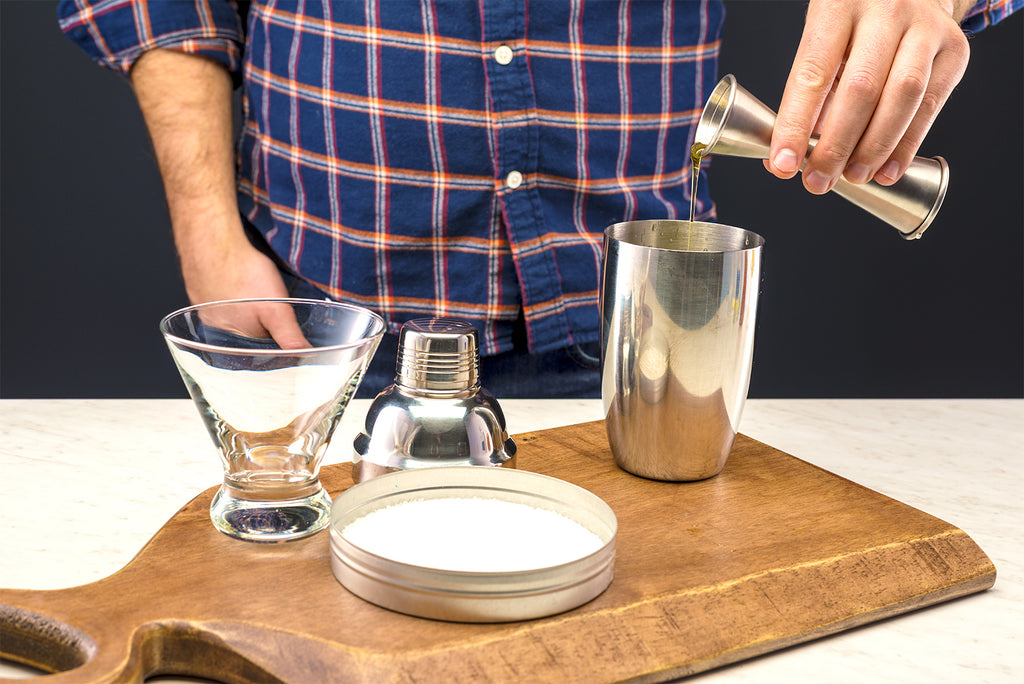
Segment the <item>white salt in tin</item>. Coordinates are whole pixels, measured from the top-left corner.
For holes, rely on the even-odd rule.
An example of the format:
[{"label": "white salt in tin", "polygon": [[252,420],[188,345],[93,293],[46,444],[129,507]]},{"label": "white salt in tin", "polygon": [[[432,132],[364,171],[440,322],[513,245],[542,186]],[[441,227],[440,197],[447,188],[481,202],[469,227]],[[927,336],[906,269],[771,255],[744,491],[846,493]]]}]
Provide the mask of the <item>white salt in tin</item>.
[{"label": "white salt in tin", "polygon": [[[334,500],[330,530],[331,568],[339,582],[355,595],[385,608],[420,617],[459,622],[504,622],[540,618],[576,608],[601,594],[613,578],[617,522],[611,507],[589,491],[555,478],[519,470],[457,466],[399,471],[355,485]],[[374,539],[387,533],[388,539]]]}]

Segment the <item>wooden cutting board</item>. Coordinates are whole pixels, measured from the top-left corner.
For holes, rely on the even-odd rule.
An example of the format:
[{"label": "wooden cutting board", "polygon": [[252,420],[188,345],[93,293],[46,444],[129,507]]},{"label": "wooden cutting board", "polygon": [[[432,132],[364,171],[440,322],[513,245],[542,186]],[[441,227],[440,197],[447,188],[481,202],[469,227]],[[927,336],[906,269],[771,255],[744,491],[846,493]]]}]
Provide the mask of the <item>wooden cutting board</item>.
[{"label": "wooden cutting board", "polygon": [[[707,481],[675,484],[644,480],[619,471],[612,459],[601,421],[517,436],[519,467],[572,482],[602,497],[615,511],[619,524],[614,580],[602,595],[574,611],[539,620],[504,624],[450,624],[398,614],[364,602],[344,589],[330,572],[327,534],[277,545],[243,543],[215,531],[207,516],[213,487],[182,508],[124,569],[99,582],[57,591],[0,590],[0,649],[15,660],[62,673],[47,682],[128,682],[159,673],[199,676],[230,682],[556,681],[561,682],[661,681],[709,669],[991,587],[997,573],[991,561],[964,532],[936,518],[741,435],[722,474]],[[325,467],[321,478],[333,497],[352,484],[350,463]]]}]

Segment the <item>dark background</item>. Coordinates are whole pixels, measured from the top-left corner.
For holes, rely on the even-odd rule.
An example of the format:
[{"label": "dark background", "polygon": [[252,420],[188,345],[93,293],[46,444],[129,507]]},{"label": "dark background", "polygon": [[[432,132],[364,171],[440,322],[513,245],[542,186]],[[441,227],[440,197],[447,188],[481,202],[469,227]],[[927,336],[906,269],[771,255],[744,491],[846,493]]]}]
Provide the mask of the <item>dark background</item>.
[{"label": "dark background", "polygon": [[[972,38],[972,59],[967,73],[924,144],[920,154],[945,156],[951,167],[951,186],[942,212],[921,241],[905,241],[886,225],[836,196],[815,197],[805,193],[797,180],[781,181],[767,174],[756,160],[715,159],[711,183],[721,220],[765,235],[765,272],[750,396],[755,397],[1024,397],[1024,185],[1022,17],[1020,13]],[[185,391],[156,327],[162,315],[187,303],[176,264],[161,186],[140,114],[125,80],[92,64],[57,28],[55,2],[0,1],[0,398],[185,397]],[[729,1],[721,68],[770,106],[776,108],[802,27],[803,1]]]}]

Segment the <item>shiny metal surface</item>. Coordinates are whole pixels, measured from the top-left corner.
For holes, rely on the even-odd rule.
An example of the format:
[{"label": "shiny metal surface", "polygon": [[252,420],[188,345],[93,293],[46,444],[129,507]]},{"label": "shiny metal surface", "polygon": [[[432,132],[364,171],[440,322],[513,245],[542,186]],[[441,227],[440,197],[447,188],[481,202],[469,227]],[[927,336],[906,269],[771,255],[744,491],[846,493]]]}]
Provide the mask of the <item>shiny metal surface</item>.
[{"label": "shiny metal surface", "polygon": [[408,321],[401,330],[397,363],[396,383],[410,389],[425,391],[464,391],[478,385],[479,371],[478,332],[470,323],[456,319],[444,318],[425,318]]},{"label": "shiny metal surface", "polygon": [[[901,180],[890,186],[883,186],[873,181],[863,184],[853,184],[841,177],[831,191],[898,229],[904,239],[918,239],[932,222],[940,209],[948,187],[950,171],[944,158],[915,157]],[[704,154],[716,154],[761,159],[768,157],[776,113],[739,85],[733,75],[725,75],[709,97],[698,124],[695,141],[707,145]],[[818,141],[815,136],[811,141],[808,155]]]},{"label": "shiny metal surface", "polygon": [[364,430],[354,439],[353,476],[359,483],[389,472],[439,466],[515,466],[516,445],[507,433],[505,418],[495,397],[480,385],[478,338],[476,329],[469,323],[454,319],[413,319],[401,330],[395,382],[377,396],[367,413]]},{"label": "shiny metal surface", "polygon": [[724,467],[738,428],[750,378],[763,239],[755,233],[719,224],[667,220],[626,222],[610,226],[605,232],[601,295],[602,335],[602,395],[607,433],[617,464],[630,473],[658,480],[687,481],[713,477]]},{"label": "shiny metal surface", "polygon": [[516,446],[506,431],[504,415],[493,395],[483,388],[451,398],[426,397],[393,384],[380,394],[372,404],[366,417],[365,428],[354,440],[354,477],[358,483],[387,472],[428,467],[465,465],[515,467]]},{"label": "shiny metal surface", "polygon": [[[603,500],[586,490],[555,478],[517,470],[458,467],[392,473],[352,487],[337,497],[332,504],[330,532],[331,569],[340,583],[354,594],[374,604],[403,613],[440,620],[483,623],[536,619],[573,609],[601,594],[613,580],[617,522],[614,512]],[[604,544],[598,551],[569,563],[532,570],[509,572],[465,572],[435,569],[403,563],[370,553],[348,541],[342,532],[347,524],[379,508],[417,499],[488,497],[554,511],[563,514],[596,534]],[[497,520],[494,525],[494,534],[501,534],[503,525],[515,524],[513,520]],[[458,529],[442,529],[437,534],[458,534]]]}]

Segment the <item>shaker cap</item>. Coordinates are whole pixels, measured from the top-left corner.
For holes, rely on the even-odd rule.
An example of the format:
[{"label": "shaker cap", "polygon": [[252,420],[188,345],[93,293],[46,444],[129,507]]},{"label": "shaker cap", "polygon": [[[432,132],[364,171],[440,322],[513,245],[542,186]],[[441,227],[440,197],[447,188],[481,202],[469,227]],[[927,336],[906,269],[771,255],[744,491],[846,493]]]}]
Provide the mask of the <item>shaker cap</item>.
[{"label": "shaker cap", "polygon": [[465,321],[449,318],[421,318],[411,320],[405,323],[400,333],[397,363],[396,384],[409,389],[432,391],[463,391],[471,389],[479,385],[479,356],[478,333],[473,325]]}]

